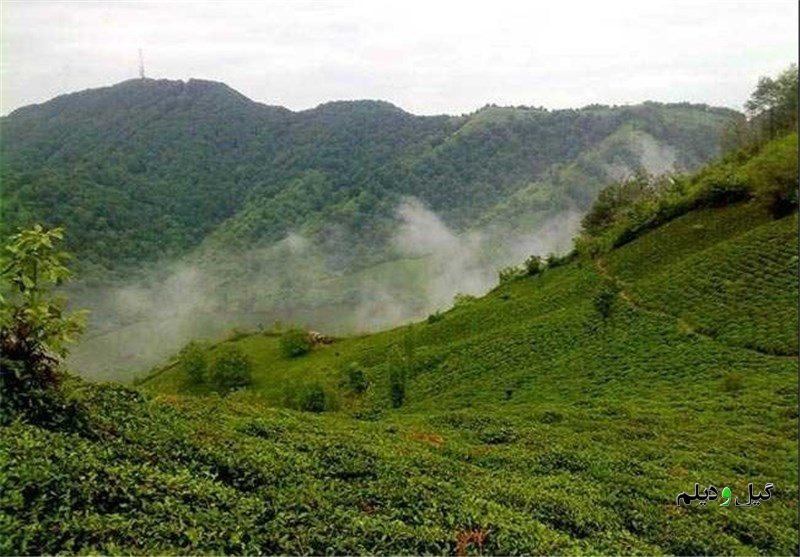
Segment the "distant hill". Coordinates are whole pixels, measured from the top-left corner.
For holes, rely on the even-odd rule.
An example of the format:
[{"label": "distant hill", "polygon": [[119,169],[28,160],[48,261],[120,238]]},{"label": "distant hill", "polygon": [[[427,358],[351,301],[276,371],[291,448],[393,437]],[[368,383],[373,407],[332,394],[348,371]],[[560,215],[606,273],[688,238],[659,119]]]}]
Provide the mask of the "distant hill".
[{"label": "distant hill", "polygon": [[521,221],[529,225],[566,208],[585,209],[605,182],[642,169],[654,172],[692,169],[718,153],[720,129],[742,116],[734,111],[699,105],[646,103],[642,105],[552,111],[523,107],[486,107],[468,116],[414,116],[388,103],[377,101],[330,102],[300,113],[252,101],[222,83],[199,80],[179,81],[144,79],[62,96],[47,102],[18,109],[0,121],[2,167],[3,232],[33,221],[63,225],[84,274],[100,276],[151,261],[183,255],[204,242],[229,249],[280,240],[293,231],[309,234],[331,250],[358,254],[358,261],[336,261],[342,266],[361,265],[386,258],[385,247],[396,221],[395,209],[402,199],[412,195],[458,231],[492,223],[513,228]]}]

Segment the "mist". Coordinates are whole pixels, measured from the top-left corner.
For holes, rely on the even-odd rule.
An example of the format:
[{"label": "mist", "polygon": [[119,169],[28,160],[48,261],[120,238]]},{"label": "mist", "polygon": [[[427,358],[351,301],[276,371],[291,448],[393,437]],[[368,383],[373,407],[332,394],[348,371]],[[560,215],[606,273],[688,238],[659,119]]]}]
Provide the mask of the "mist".
[{"label": "mist", "polygon": [[283,240],[235,254],[218,253],[190,256],[179,261],[156,264],[140,273],[142,277],[126,284],[92,288],[78,288],[72,293],[73,305],[90,309],[90,325],[82,341],[75,348],[67,364],[83,376],[97,380],[129,380],[166,361],[191,339],[222,339],[234,329],[256,331],[292,324],[334,335],[375,331],[422,319],[434,312],[451,308],[455,294],[482,295],[498,284],[498,268],[521,263],[532,254],[562,253],[570,249],[571,239],[579,227],[580,213],[576,210],[543,217],[538,225],[525,231],[493,227],[457,233],[418,199],[408,197],[396,207],[396,229],[389,243],[388,260],[366,268],[343,271],[331,262],[346,254],[330,253],[297,230],[289,233]]}]

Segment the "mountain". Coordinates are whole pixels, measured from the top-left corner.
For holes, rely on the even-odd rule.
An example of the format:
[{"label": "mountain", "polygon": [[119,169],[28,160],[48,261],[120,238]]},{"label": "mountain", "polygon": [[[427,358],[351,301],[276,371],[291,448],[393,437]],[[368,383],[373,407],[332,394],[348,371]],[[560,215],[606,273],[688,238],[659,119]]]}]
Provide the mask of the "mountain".
[{"label": "mountain", "polygon": [[[319,340],[304,353],[287,353],[294,333],[274,330],[239,334],[217,344],[198,347],[154,371],[133,388],[75,380],[66,389],[74,417],[40,424],[20,419],[3,424],[0,436],[0,552],[11,554],[71,553],[290,554],[797,554],[798,420],[798,250],[796,202],[789,212],[768,203],[772,192],[797,190],[796,133],[767,144],[731,154],[687,179],[611,188],[613,208],[604,194],[591,209],[575,253],[525,274],[515,273],[482,298],[460,297],[452,307],[425,320],[374,334]],[[250,361],[251,383],[233,392],[217,385],[215,374],[230,353]],[[678,506],[676,498],[698,486],[704,505]],[[191,381],[188,364],[201,351],[209,369]],[[762,497],[749,509],[748,485]],[[593,245],[612,233],[614,241]]]},{"label": "mountain", "polygon": [[143,79],[59,97],[43,104],[21,108],[0,120],[2,199],[1,236],[32,222],[64,226],[80,282],[68,292],[75,305],[90,309],[90,329],[71,363],[90,377],[122,379],[157,363],[195,336],[212,337],[233,326],[257,326],[277,321],[300,322],[335,333],[374,330],[416,319],[448,305],[455,293],[482,294],[496,282],[496,270],[531,254],[567,251],[581,216],[605,184],[641,172],[689,171],[718,154],[720,131],[743,118],[734,111],[701,105],[648,103],[632,106],[590,106],[576,110],[486,106],[469,116],[416,116],[381,101],[331,102],[300,112],[254,102],[221,83],[200,80],[178,81]]},{"label": "mountain", "polygon": [[388,103],[375,101],[330,102],[300,113],[251,101],[224,84],[200,80],[178,81],[142,79],[58,97],[46,103],[20,108],[0,121],[3,192],[3,232],[32,221],[66,226],[70,245],[87,276],[101,276],[147,262],[184,255],[204,242],[229,249],[280,240],[293,231],[307,232],[333,249],[341,248],[325,233],[335,226],[348,245],[361,244],[368,259],[380,261],[395,222],[395,208],[406,196],[418,199],[458,231],[489,221],[514,227],[514,211],[507,208],[510,199],[524,199],[528,221],[571,207],[585,209],[605,182],[641,169],[653,172],[691,169],[717,154],[720,129],[742,117],[733,111],[698,105],[591,106],[576,111],[488,106],[470,115],[425,117],[412,115]]}]

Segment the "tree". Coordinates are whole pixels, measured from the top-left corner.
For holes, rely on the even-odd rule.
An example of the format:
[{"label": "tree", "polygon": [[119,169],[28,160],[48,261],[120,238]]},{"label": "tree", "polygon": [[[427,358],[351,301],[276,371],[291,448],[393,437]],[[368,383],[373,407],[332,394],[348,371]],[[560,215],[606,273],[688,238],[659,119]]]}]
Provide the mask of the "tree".
[{"label": "tree", "polygon": [[394,366],[390,369],[389,378],[391,403],[393,408],[398,408],[403,405],[405,400],[406,388],[406,377],[405,370],[402,366],[394,367]]},{"label": "tree", "polygon": [[539,274],[543,267],[543,263],[541,257],[535,255],[531,255],[525,262],[525,268],[527,275],[532,276]]},{"label": "tree", "polygon": [[180,357],[180,363],[183,370],[184,370],[192,384],[199,384],[204,382],[206,375],[208,365],[207,360],[207,348],[204,343],[196,341],[191,341],[181,350]]},{"label": "tree", "polygon": [[347,367],[345,371],[346,373],[345,383],[350,390],[358,394],[365,392],[369,386],[369,382],[364,372],[356,362],[351,362]]},{"label": "tree", "polygon": [[623,181],[610,184],[600,191],[597,198],[581,222],[583,234],[596,237],[619,222],[624,214],[638,201],[651,195],[653,190],[653,179],[644,172],[639,172],[634,176]]},{"label": "tree", "polygon": [[0,414],[7,416],[13,411],[26,411],[41,418],[49,411],[48,402],[64,377],[59,364],[68,352],[68,346],[83,329],[84,312],[66,313],[65,308],[66,301],[51,294],[52,287],[65,281],[71,276],[66,264],[69,255],[56,247],[63,238],[63,230],[59,228],[48,230],[38,225],[10,237],[3,253],[0,294],[0,384],[3,395],[0,399]]},{"label": "tree", "polygon": [[406,384],[413,359],[413,344],[412,339],[407,333],[403,339],[401,346],[394,347],[390,352],[388,357],[389,373],[389,391],[392,407],[398,408],[404,404],[406,397]]},{"label": "tree", "polygon": [[798,92],[798,69],[796,64],[792,64],[775,78],[767,77],[761,77],[749,100],[744,104],[752,122],[759,124],[765,139],[771,139],[779,134],[796,128],[798,104],[797,98]]},{"label": "tree", "polygon": [[219,348],[212,362],[209,375],[211,380],[217,388],[224,391],[231,390],[249,385],[252,381],[251,370],[251,362],[241,348],[236,345],[225,344]]}]

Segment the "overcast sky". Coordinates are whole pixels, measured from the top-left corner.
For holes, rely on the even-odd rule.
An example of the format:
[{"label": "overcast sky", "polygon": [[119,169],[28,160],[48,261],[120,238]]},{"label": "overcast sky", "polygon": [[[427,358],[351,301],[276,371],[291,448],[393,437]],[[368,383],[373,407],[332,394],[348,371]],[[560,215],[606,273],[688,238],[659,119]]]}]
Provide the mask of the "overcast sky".
[{"label": "overcast sky", "polygon": [[797,58],[798,12],[796,0],[691,2],[529,1],[440,2],[435,0],[274,2],[2,2],[2,114],[27,104],[45,101],[59,94],[108,85],[138,76],[138,47],[143,49],[148,77],[176,79],[201,78],[222,81],[254,100],[301,110],[329,100],[370,98],[387,100],[411,112],[425,114],[470,112],[487,103],[544,106],[550,108],[580,107],[591,103],[620,104],[646,100],[703,102],[740,109],[759,76],[778,72]]}]

